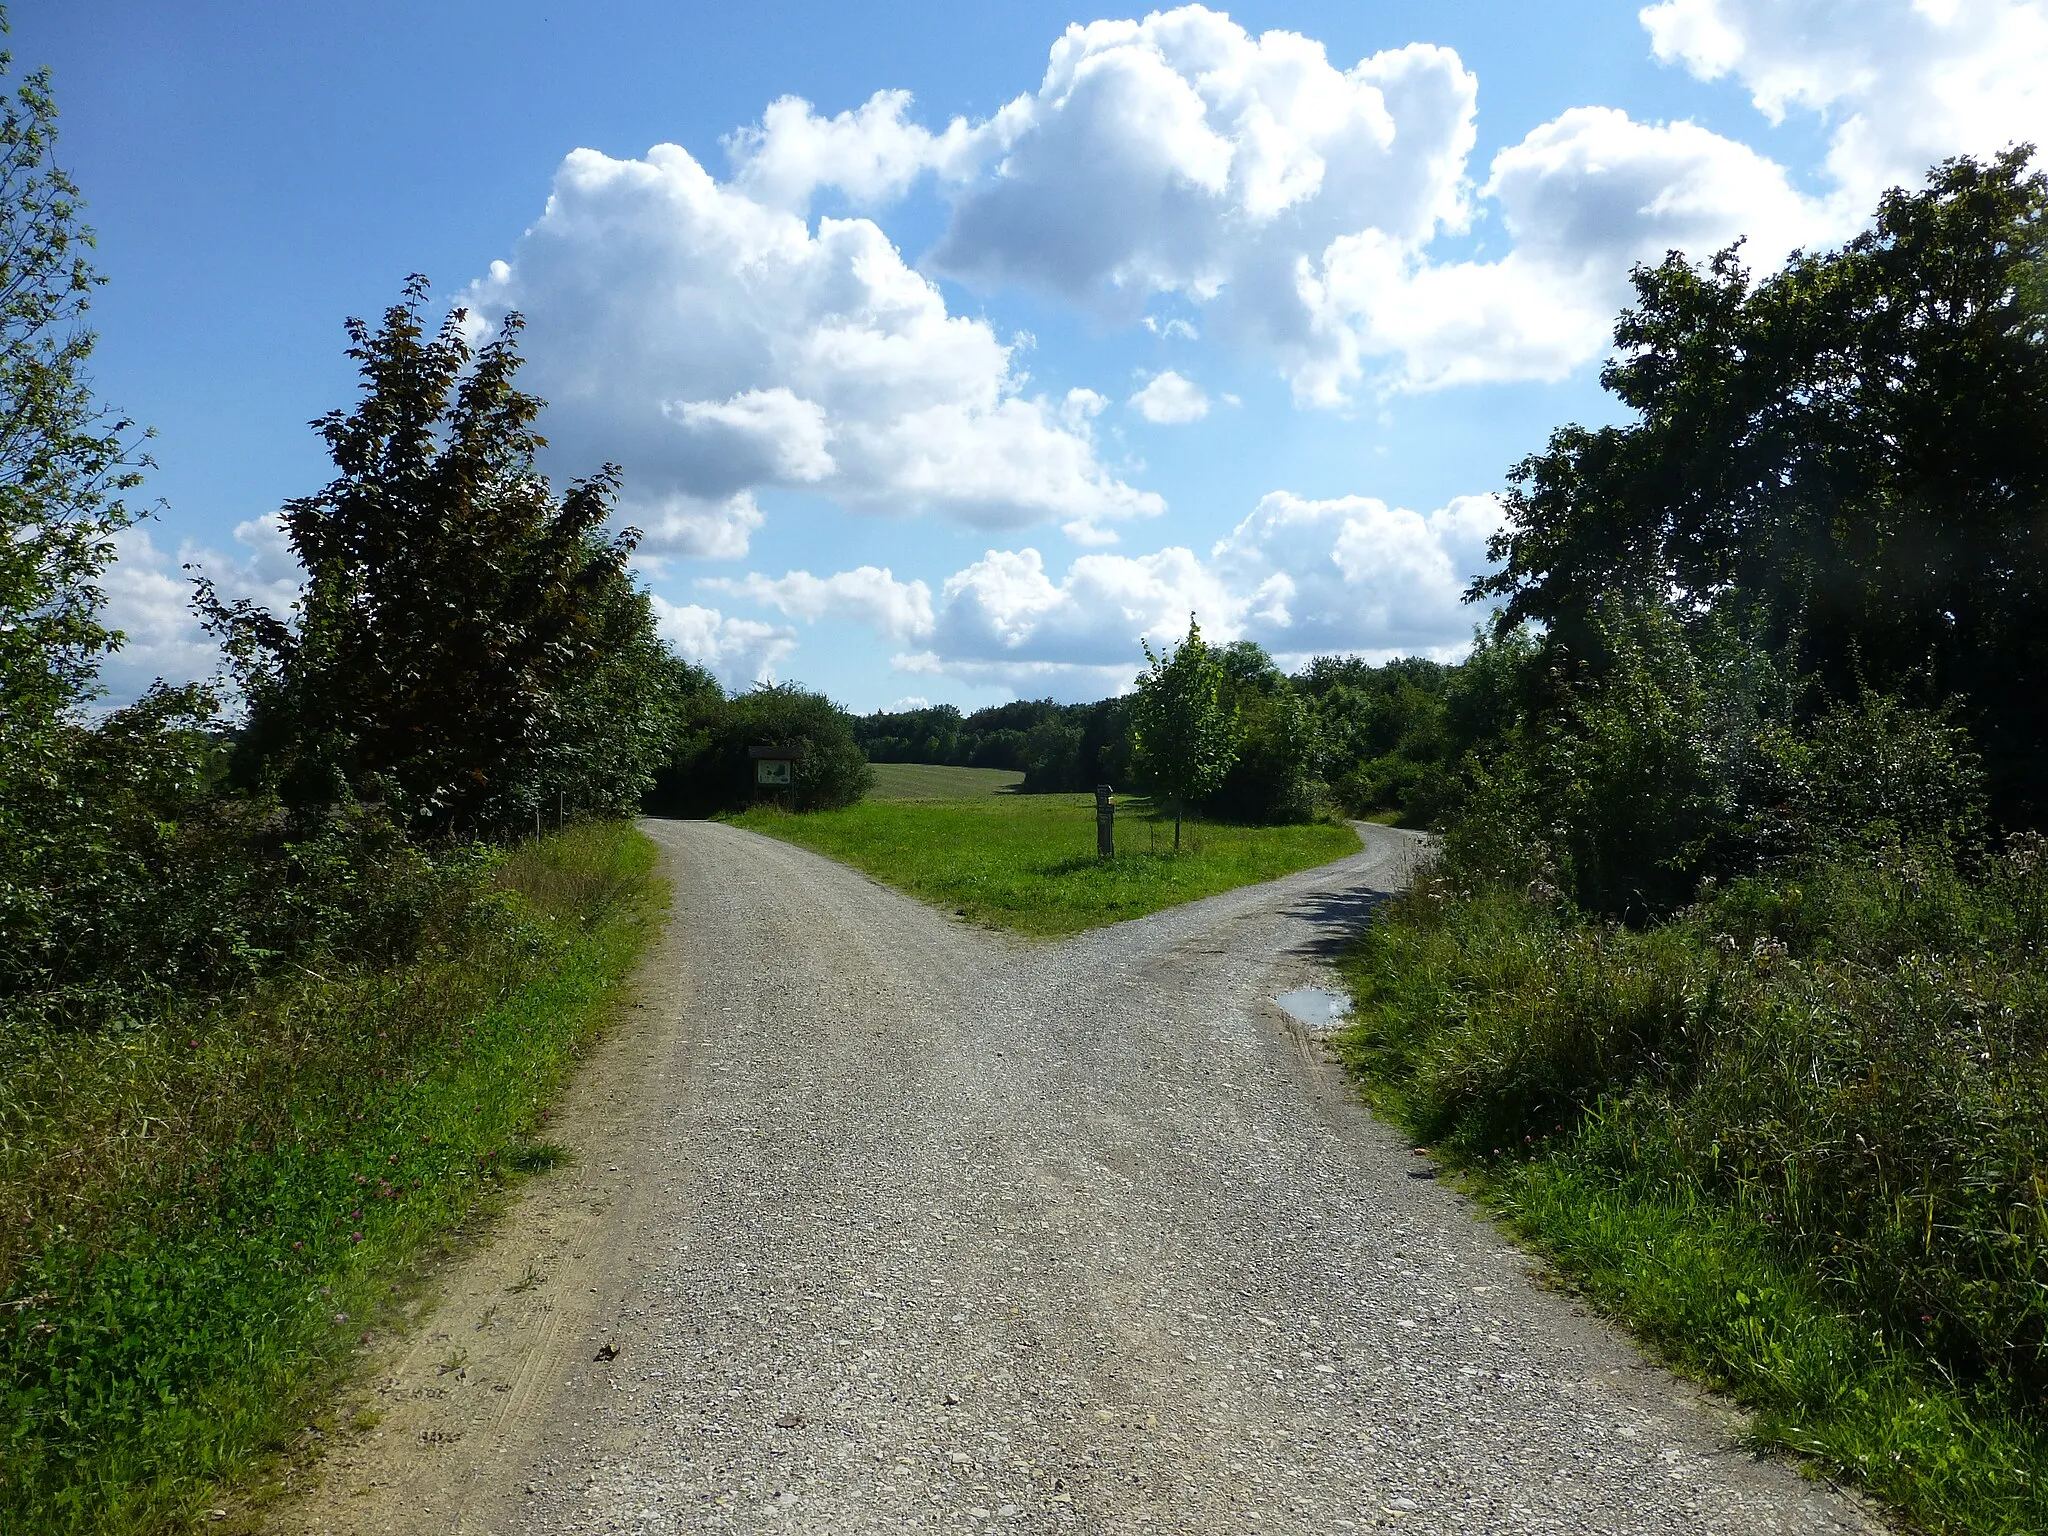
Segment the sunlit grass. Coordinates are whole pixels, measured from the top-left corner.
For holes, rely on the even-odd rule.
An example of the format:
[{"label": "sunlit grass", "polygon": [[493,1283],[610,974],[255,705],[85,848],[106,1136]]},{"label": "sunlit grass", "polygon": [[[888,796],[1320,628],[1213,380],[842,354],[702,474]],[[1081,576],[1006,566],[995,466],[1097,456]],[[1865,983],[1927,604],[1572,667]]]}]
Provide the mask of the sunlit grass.
[{"label": "sunlit grass", "polygon": [[283,1446],[380,1314],[411,1258],[518,1174],[546,1166],[555,1153],[541,1137],[547,1102],[603,1019],[643,943],[659,900],[648,841],[620,824],[591,824],[517,849],[484,875],[485,895],[460,890],[421,960],[392,973],[300,975],[232,1008],[142,1032],[15,1041],[0,1070],[0,1352],[0,1530],[141,1532],[180,1523],[215,1484]]},{"label": "sunlit grass", "polygon": [[1139,799],[1122,802],[1117,817],[1117,857],[1107,862],[1096,859],[1095,805],[1091,795],[997,795],[974,800],[865,802],[842,810],[799,815],[763,810],[733,818],[735,824],[795,843],[853,866],[913,896],[976,921],[1037,937],[1061,937],[1321,864],[1359,850],[1352,829],[1336,824],[1266,827],[1186,823],[1181,852],[1173,851],[1173,822]]}]

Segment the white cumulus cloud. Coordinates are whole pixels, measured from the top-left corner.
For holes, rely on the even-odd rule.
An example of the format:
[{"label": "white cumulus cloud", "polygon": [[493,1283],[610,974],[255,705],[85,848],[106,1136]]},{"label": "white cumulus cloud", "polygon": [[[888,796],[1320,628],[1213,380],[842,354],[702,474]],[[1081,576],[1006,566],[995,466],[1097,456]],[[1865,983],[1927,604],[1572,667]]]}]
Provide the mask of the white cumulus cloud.
[{"label": "white cumulus cloud", "polygon": [[1154,376],[1132,396],[1129,403],[1148,421],[1157,424],[1183,424],[1202,419],[1209,413],[1209,399],[1201,387],[1173,370],[1165,370]]},{"label": "white cumulus cloud", "polygon": [[1054,45],[1039,89],[1012,102],[986,128],[991,171],[965,189],[934,259],[943,269],[974,278],[1020,281],[1134,315],[1148,292],[1177,291],[1207,302],[1260,268],[1286,268],[1299,251],[1368,225],[1411,241],[1464,218],[1462,166],[1474,138],[1476,81],[1449,50],[1418,45],[1378,54],[1344,71],[1331,64],[1321,42],[1277,30],[1254,37],[1223,14],[1191,6],[1132,20],[1073,25]]},{"label": "white cumulus cloud", "polygon": [[[814,488],[859,511],[938,514],[990,529],[1063,521],[1088,529],[1165,509],[1158,495],[1128,485],[1100,460],[1085,416],[1026,392],[1012,350],[984,320],[949,314],[938,288],[913,270],[870,219],[807,219],[783,205],[810,171],[777,170],[781,132],[816,133],[817,121],[789,108],[772,113],[743,151],[741,182],[720,183],[680,147],[661,144],[636,161],[579,149],[565,158],[542,216],[466,296],[484,320],[522,310],[530,385],[550,403],[548,430],[560,462],[576,468],[611,459],[626,467],[622,514],[647,530],[650,555],[737,556],[759,518],[757,492],[773,486]],[[894,171],[859,171],[860,155],[813,148],[803,165],[885,191]],[[746,178],[780,188],[770,201],[749,194]]]},{"label": "white cumulus cloud", "polygon": [[796,634],[791,628],[726,615],[716,609],[671,603],[657,594],[651,598],[657,631],[680,655],[706,668],[728,689],[774,680],[774,667],[796,647]]},{"label": "white cumulus cloud", "polygon": [[1314,318],[1314,339],[1295,353],[1293,380],[1298,396],[1321,403],[1339,402],[1377,359],[1392,370],[1387,382],[1418,389],[1517,379],[1558,379],[1605,348],[1618,309],[1630,298],[1629,269],[1679,249],[1696,260],[1746,236],[1746,259],[1768,269],[1796,247],[1841,230],[1833,213],[1793,189],[1783,168],[1747,147],[1688,122],[1645,125],[1612,108],[1577,108],[1539,127],[1495,156],[1482,193],[1497,209],[1514,246],[1497,261],[1438,262],[1373,230],[1336,239],[1300,276],[1299,293]]},{"label": "white cumulus cloud", "polygon": [[823,618],[845,618],[865,622],[893,641],[911,640],[929,632],[933,614],[930,588],[922,581],[898,582],[887,568],[864,566],[821,578],[806,571],[793,571],[778,579],[754,572],[740,579],[726,578],[705,580],[699,585],[779,610],[788,616],[811,623]]},{"label": "white cumulus cloud", "polygon": [[2017,142],[2048,143],[2048,9],[2034,0],[1664,0],[1640,12],[1657,57],[1708,80],[1732,76],[1748,89],[1756,107],[1775,123],[1795,109],[1820,115],[1829,134],[1826,166],[1852,216],[1866,216],[1879,193],[1894,185],[1914,186],[1939,159],[1962,153],[1986,156]]},{"label": "white cumulus cloud", "polygon": [[[941,270],[978,284],[1023,283],[1161,330],[1141,309],[1152,295],[1169,292],[1202,309],[1223,337],[1273,358],[1303,404],[1342,405],[1364,384],[1382,390],[1560,377],[1604,348],[1633,263],[1679,249],[1696,258],[1747,235],[1753,262],[1776,263],[1792,247],[1841,230],[1841,215],[1795,192],[1782,168],[1745,146],[1688,122],[1648,124],[1603,107],[1570,110],[1495,156],[1485,183],[1473,186],[1467,162],[1475,137],[1477,81],[1451,50],[1417,45],[1374,55],[1342,70],[1315,40],[1280,30],[1254,36],[1221,14],[1193,5],[1131,21],[1072,26],[1054,46],[1043,83],[981,126],[952,125],[944,173],[959,182],[951,224],[930,258]],[[1465,231],[1478,212],[1497,215],[1510,248],[1486,260],[1444,261],[1435,252],[1440,237]]]},{"label": "white cumulus cloud", "polygon": [[1360,495],[1316,501],[1282,491],[1269,494],[1205,556],[1178,545],[1139,555],[1085,553],[1056,573],[1036,548],[994,549],[945,580],[935,599],[922,582],[902,583],[873,566],[822,578],[798,571],[778,580],[759,575],[716,585],[804,621],[829,616],[861,618],[905,649],[894,658],[898,670],[1071,697],[1096,697],[1128,687],[1138,665],[1140,640],[1161,643],[1182,636],[1192,613],[1212,640],[1253,639],[1290,664],[1322,653],[1421,654],[1447,659],[1463,653],[1478,614],[1461,600],[1472,578],[1484,568],[1487,539],[1501,524],[1501,506],[1493,495],[1460,497],[1426,515]]}]

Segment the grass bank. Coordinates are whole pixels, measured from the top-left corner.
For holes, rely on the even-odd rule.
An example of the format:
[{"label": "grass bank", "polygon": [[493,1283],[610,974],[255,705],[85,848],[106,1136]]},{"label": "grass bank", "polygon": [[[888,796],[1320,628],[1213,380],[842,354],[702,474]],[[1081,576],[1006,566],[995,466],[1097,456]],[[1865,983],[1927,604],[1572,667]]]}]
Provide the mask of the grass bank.
[{"label": "grass bank", "polygon": [[2048,1531],[2048,883],[2038,841],[1968,869],[1895,855],[1728,885],[1664,925],[1641,933],[1582,921],[1548,892],[1464,888],[1443,874],[1386,910],[1347,961],[1358,1020],[1340,1044],[1376,1106],[1465,1170],[1477,1191],[1596,1302],[1683,1365],[1753,1408],[1756,1440],[1803,1453],[1934,1529],[1982,1534]]},{"label": "grass bank", "polygon": [[608,1014],[661,906],[651,843],[621,823],[586,825],[530,844],[455,878],[418,959],[395,971],[301,975],[204,1018],[129,1032],[8,1040],[0,1067],[0,1369],[0,1529],[41,1532],[136,1532],[180,1528],[216,1486],[289,1444],[387,1309],[412,1259],[514,1179],[560,1156],[543,1140],[547,1101]]},{"label": "grass bank", "polygon": [[925,801],[865,801],[842,810],[795,815],[760,809],[732,818],[734,824],[789,841],[845,863],[922,900],[980,922],[1037,937],[1061,937],[1307,868],[1356,852],[1359,840],[1350,828],[1332,824],[1262,827],[1188,823],[1182,852],[1174,853],[1172,821],[1138,799],[1118,807],[1116,859],[1097,861],[1094,801],[1091,795],[1056,794]]}]

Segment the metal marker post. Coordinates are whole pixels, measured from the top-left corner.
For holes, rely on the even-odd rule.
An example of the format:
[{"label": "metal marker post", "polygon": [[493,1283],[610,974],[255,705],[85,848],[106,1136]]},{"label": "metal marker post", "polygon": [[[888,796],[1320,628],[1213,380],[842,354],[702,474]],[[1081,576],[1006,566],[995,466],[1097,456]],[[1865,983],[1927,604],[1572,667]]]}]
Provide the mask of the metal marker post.
[{"label": "metal marker post", "polygon": [[1114,817],[1115,811],[1112,785],[1098,784],[1095,788],[1097,827],[1097,851],[1099,859],[1107,860],[1114,857]]}]

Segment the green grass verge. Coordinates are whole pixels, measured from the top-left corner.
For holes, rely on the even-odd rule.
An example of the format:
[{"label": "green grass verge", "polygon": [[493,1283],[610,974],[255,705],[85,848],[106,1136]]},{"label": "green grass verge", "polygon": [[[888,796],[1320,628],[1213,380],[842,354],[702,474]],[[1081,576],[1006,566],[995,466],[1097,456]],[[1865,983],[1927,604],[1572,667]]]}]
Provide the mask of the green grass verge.
[{"label": "green grass verge", "polygon": [[[55,1183],[81,1216],[41,1226],[34,1248],[16,1252],[0,1318],[0,1529],[29,1532],[137,1532],[182,1528],[216,1487],[288,1447],[382,1317],[416,1258],[520,1176],[560,1157],[541,1137],[549,1099],[608,1016],[663,903],[649,841],[623,824],[577,827],[509,854],[458,931],[402,973],[307,978],[219,1018],[135,1037],[47,1042],[0,1078],[8,1209]],[[101,1170],[95,1178],[64,1171],[82,1159]]]},{"label": "green grass verge", "polygon": [[873,763],[874,782],[867,797],[879,800],[945,800],[982,797],[1015,790],[1025,779],[1021,771],[907,763]]},{"label": "green grass verge", "polygon": [[1038,937],[1061,937],[1318,865],[1358,850],[1357,835],[1348,827],[1324,823],[1273,828],[1186,823],[1181,853],[1173,852],[1173,824],[1142,801],[1123,801],[1118,810],[1116,859],[1096,860],[1094,802],[1091,795],[1001,795],[958,801],[867,801],[841,810],[798,815],[760,809],[732,818],[733,824],[783,839],[851,865],[887,884],[974,921]]},{"label": "green grass verge", "polygon": [[2048,1530],[2048,1499],[2040,1482],[2048,1454],[2039,1423],[2016,1414],[2003,1393],[1959,1386],[1914,1350],[1840,1308],[1804,1266],[1787,1260],[1761,1225],[1671,1182],[1630,1181],[1570,1144],[1528,1160],[1466,1168],[1480,1197],[1555,1265],[1576,1289],[1692,1375],[1729,1393],[1754,1412],[1748,1437],[1758,1448],[1796,1451],[1935,1530],[2015,1536]]},{"label": "green grass verge", "polygon": [[1796,883],[1738,883],[1660,927],[1639,934],[1589,922],[1517,890],[1464,889],[1442,874],[1385,910],[1344,961],[1357,1020],[1336,1042],[1376,1110],[1428,1144],[1571,1284],[1677,1364],[1750,1407],[1754,1442],[1803,1454],[1934,1530],[1984,1535],[2048,1531],[2048,1416],[2038,1395],[2040,1284],[2048,1206],[2040,1176],[2039,952],[2025,923],[2033,892],[1883,869],[1810,871]]}]

